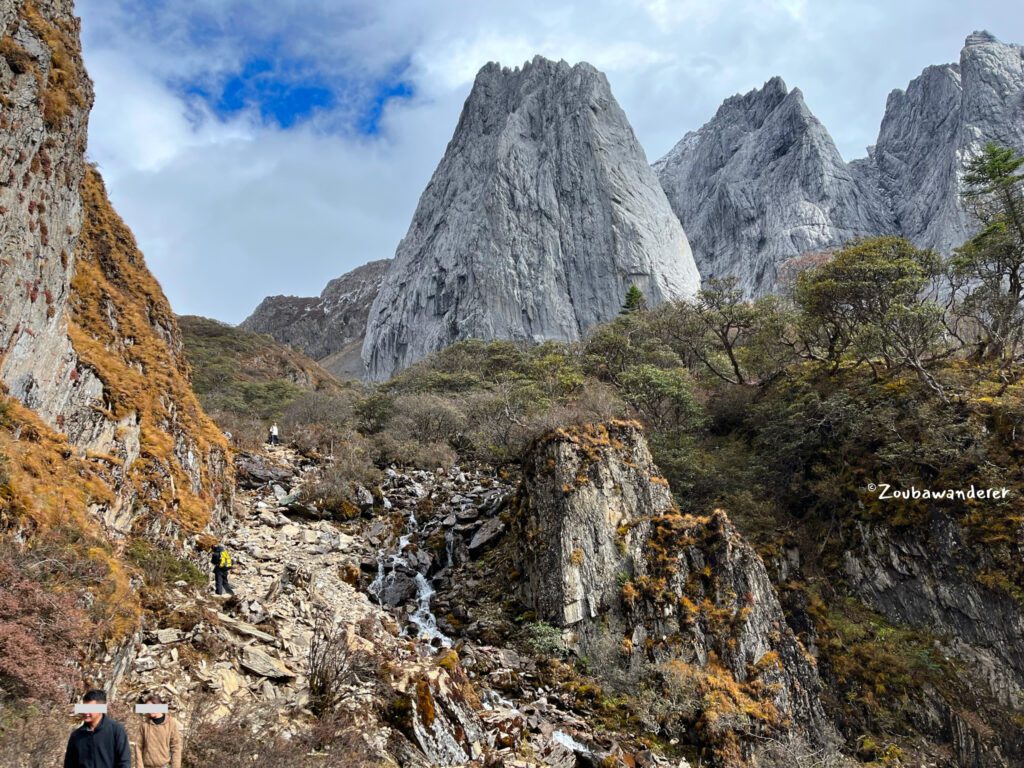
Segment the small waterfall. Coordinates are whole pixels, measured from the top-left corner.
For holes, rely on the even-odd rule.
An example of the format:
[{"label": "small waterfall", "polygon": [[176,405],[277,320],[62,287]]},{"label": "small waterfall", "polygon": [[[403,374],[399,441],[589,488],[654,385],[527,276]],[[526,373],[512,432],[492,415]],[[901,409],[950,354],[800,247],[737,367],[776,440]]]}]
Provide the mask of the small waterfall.
[{"label": "small waterfall", "polygon": [[447,567],[452,568],[455,566],[455,538],[454,531],[449,527],[445,532],[446,556],[446,563]]},{"label": "small waterfall", "polygon": [[452,640],[437,628],[436,619],[431,610],[431,599],[435,591],[426,577],[421,573],[417,573],[416,580],[418,591],[418,607],[409,620],[419,629],[419,639],[430,642],[439,641],[443,647],[449,648],[453,644]]},{"label": "small waterfall", "polygon": [[[433,644],[438,643],[447,648],[453,646],[453,640],[438,629],[435,617],[431,609],[431,600],[435,591],[424,573],[412,564],[405,553],[418,525],[414,510],[410,509],[406,525],[406,532],[399,539],[397,550],[390,553],[383,549],[377,552],[378,572],[368,589],[380,604],[384,604],[383,596],[387,588],[394,585],[399,576],[411,571],[415,573],[416,596],[417,606],[415,610],[409,617],[410,625],[416,629],[415,635],[417,639]],[[454,547],[454,541],[448,541],[447,546],[450,551]],[[425,495],[420,491],[417,496]]]}]

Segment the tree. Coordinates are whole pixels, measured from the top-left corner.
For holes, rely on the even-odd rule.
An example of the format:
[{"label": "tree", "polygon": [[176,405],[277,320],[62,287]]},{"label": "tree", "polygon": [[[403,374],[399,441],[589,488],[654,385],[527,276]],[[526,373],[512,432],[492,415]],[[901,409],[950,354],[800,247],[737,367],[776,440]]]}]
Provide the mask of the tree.
[{"label": "tree", "polygon": [[628,367],[621,376],[620,395],[634,408],[649,427],[656,430],[677,429],[683,427],[694,429],[700,423],[701,409],[696,399],[691,375],[685,367],[661,368],[648,363]]},{"label": "tree", "polygon": [[784,369],[790,356],[781,342],[787,318],[784,307],[776,297],[765,297],[752,302],[743,298],[742,292],[736,288],[736,278],[718,279],[713,277],[698,294],[694,302],[682,302],[672,306],[659,316],[660,332],[675,352],[685,361],[703,365],[714,377],[731,384],[746,386],[762,386],[777,377]]},{"label": "tree", "polygon": [[635,284],[631,284],[626,294],[624,302],[620,311],[620,315],[627,315],[641,312],[647,309],[647,304],[645,296],[639,288]]},{"label": "tree", "polygon": [[1024,177],[1020,172],[1024,162],[1024,157],[1013,150],[989,143],[979,155],[968,162],[964,180],[963,199],[981,225],[981,230],[958,250],[949,264],[957,314],[974,322],[977,327],[976,357],[980,360],[1011,362],[1018,357],[1024,338],[1024,313],[1021,308],[1024,297]]},{"label": "tree", "polygon": [[793,344],[806,357],[824,362],[835,372],[845,359],[867,364],[877,373],[877,360],[889,371],[910,368],[932,389],[941,394],[941,388],[928,371],[928,365],[945,352],[940,345],[943,329],[941,308],[926,298],[924,290],[940,273],[940,261],[934,252],[917,248],[903,238],[879,237],[857,242],[838,251],[830,261],[800,273],[792,295],[800,313]]}]

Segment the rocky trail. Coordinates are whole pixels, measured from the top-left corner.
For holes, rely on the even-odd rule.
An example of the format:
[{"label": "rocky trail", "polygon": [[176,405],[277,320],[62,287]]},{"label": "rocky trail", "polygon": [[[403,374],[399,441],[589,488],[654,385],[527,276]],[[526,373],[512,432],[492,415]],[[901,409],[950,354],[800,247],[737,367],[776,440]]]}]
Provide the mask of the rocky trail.
[{"label": "rocky trail", "polygon": [[[458,765],[565,766],[596,764],[607,755],[626,754],[615,738],[597,734],[570,698],[542,684],[536,661],[512,650],[487,644],[488,621],[470,614],[460,597],[469,563],[500,541],[506,526],[500,515],[514,491],[508,481],[484,470],[426,472],[389,470],[378,493],[359,492],[364,515],[348,524],[319,519],[316,510],[299,501],[299,489],[316,473],[316,466],[287,447],[240,458],[234,522],[222,537],[236,562],[231,574],[234,597],[217,597],[210,586],[195,589],[180,581],[169,589],[167,610],[155,614],[134,648],[117,692],[120,701],[133,701],[146,690],[167,694],[184,721],[193,710],[214,721],[243,711],[256,728],[272,724],[288,739],[315,720],[310,706],[309,661],[314,634],[337,625],[349,651],[374,672],[346,679],[342,699],[364,734],[365,765],[454,766]],[[631,765],[669,765],[651,752],[630,753]],[[433,614],[438,605],[445,611],[440,621]]]}]

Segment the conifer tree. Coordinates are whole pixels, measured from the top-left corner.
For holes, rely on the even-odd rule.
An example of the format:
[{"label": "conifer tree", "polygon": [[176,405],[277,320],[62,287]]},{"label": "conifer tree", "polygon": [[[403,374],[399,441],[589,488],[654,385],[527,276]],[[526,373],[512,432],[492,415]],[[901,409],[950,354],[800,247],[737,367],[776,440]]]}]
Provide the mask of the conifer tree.
[{"label": "conifer tree", "polygon": [[643,311],[647,309],[647,304],[645,296],[639,288],[635,284],[631,284],[626,294],[624,302],[620,311],[620,315],[628,315]]}]

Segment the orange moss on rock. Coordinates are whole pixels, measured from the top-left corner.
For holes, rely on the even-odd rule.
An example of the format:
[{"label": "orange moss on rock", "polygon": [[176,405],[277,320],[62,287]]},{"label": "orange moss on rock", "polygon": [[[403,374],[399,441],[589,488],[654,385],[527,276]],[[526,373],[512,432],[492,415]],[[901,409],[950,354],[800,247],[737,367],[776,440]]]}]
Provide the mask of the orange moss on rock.
[{"label": "orange moss on rock", "polygon": [[75,18],[50,20],[46,18],[34,2],[26,2],[21,8],[21,17],[34,34],[46,44],[50,53],[49,70],[44,84],[41,73],[36,71],[44,120],[49,128],[57,128],[71,115],[74,109],[81,109],[89,106],[91,99],[86,75],[81,63],[78,22]]},{"label": "orange moss on rock", "polygon": [[136,627],[140,613],[138,595],[132,587],[130,575],[115,551],[102,535],[92,510],[113,503],[112,480],[102,468],[82,458],[63,436],[54,432],[33,412],[12,398],[0,397],[0,531],[19,531],[29,534],[29,547],[46,538],[49,547],[57,538],[63,558],[93,576],[84,583],[69,583],[67,589],[85,589],[91,594],[89,613],[95,632],[95,641],[119,640]]},{"label": "orange moss on rock", "polygon": [[[81,364],[91,369],[104,384],[104,406],[114,420],[134,415],[140,427],[140,458],[129,468],[127,480],[136,488],[151,512],[170,515],[187,530],[197,531],[205,525],[223,487],[224,478],[211,476],[212,455],[228,456],[228,447],[223,435],[201,409],[189,383],[190,372],[184,358],[174,315],[158,283],[148,270],[131,233],[110,205],[103,182],[96,169],[88,169],[82,185],[83,223],[72,286],[68,332]],[[173,433],[181,434],[195,453],[198,488],[177,455]]]}]

